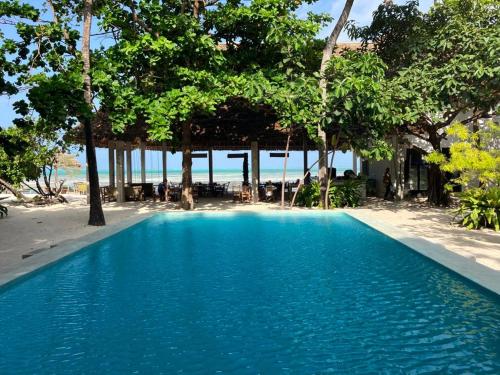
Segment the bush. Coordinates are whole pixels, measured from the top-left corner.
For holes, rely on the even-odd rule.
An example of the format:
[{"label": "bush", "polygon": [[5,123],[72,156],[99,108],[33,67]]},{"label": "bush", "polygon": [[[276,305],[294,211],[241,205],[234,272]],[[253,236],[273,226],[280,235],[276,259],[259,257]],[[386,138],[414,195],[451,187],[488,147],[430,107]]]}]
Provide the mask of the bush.
[{"label": "bush", "polygon": [[[355,207],[359,205],[360,195],[359,187],[361,182],[357,180],[346,180],[343,185],[334,186],[333,183],[329,190],[330,208]],[[308,185],[302,187],[297,195],[297,200],[296,198],[297,205],[311,208],[320,206],[320,183],[316,181]]]},{"label": "bush", "polygon": [[301,188],[297,195],[296,201],[298,206],[308,207],[310,208],[314,207],[318,207],[320,202],[320,186],[319,182],[315,181],[310,184],[301,187]]},{"label": "bush", "polygon": [[330,204],[331,208],[354,207],[358,207],[361,195],[359,189],[361,182],[357,180],[345,180],[343,185],[333,186],[330,187],[329,194]]},{"label": "bush", "polygon": [[459,207],[456,212],[459,219],[460,224],[470,229],[478,229],[482,227],[487,227],[492,228],[496,231],[500,231],[500,188],[494,187],[486,190],[482,189],[472,189],[465,192],[460,196],[460,200]]}]

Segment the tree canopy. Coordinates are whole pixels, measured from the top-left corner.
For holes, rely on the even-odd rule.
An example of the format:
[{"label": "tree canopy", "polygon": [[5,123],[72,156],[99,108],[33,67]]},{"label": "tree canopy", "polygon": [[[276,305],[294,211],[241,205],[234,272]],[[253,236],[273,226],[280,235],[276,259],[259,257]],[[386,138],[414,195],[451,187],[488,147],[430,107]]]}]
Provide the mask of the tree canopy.
[{"label": "tree canopy", "polygon": [[[234,97],[245,98],[250,105],[269,104],[274,108],[282,125],[314,123],[316,112],[310,105],[297,105],[297,101],[314,102],[316,82],[310,74],[319,61],[316,36],[320,28],[329,17],[311,15],[305,19],[299,19],[293,12],[302,2],[260,1],[249,2],[229,1],[204,10],[203,16],[195,17],[178,2],[166,3],[160,6],[147,2],[138,3],[135,8],[110,6],[106,9],[102,24],[103,29],[119,35],[114,45],[97,53],[93,73],[94,83],[102,105],[110,110],[113,127],[118,132],[142,119],[146,121],[150,138],[161,141],[172,138],[172,128],[196,117],[213,114],[217,106]],[[305,89],[311,93],[308,99],[300,94]]]},{"label": "tree canopy", "polygon": [[[497,2],[475,0],[447,1],[434,5],[428,13],[423,13],[418,10],[418,2],[412,1],[402,6],[391,4],[381,5],[375,13],[372,24],[366,27],[351,28],[351,35],[362,39],[366,49],[371,48],[388,66],[387,74],[393,84],[394,102],[402,111],[403,123],[399,130],[422,141],[435,151],[441,151],[441,143],[447,136],[444,129],[457,119],[458,115],[466,115],[460,120],[465,124],[470,124],[477,119],[486,116],[500,102],[500,67],[498,63],[500,52],[500,30],[498,26],[500,7]],[[447,199],[444,189],[445,179],[436,167],[431,166],[431,172],[429,184],[429,199],[433,204],[447,204]]]}]

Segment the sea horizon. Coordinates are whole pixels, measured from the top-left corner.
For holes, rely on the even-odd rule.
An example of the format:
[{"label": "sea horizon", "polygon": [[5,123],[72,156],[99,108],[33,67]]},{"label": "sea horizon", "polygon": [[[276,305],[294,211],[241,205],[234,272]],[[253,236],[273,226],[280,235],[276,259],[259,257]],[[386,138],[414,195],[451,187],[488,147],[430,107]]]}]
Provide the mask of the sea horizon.
[{"label": "sea horizon", "polygon": [[[241,183],[243,180],[243,173],[241,169],[227,168],[228,169],[218,168],[214,168],[213,175],[214,182],[225,183]],[[81,182],[86,181],[86,167],[79,170],[67,171],[62,169],[58,171],[58,180],[64,180],[68,183]],[[283,176],[283,169],[279,168],[264,168],[260,170],[260,182],[271,181],[281,181]],[[198,168],[192,170],[193,182],[209,182],[209,173],[208,168]],[[146,169],[146,181],[157,184],[163,180],[162,170],[154,169]],[[295,181],[298,179],[303,179],[304,175],[302,168],[287,168],[286,181]],[[182,176],[182,169],[167,169],[167,180],[176,183],[181,182]],[[109,185],[109,170],[103,168],[98,170],[100,185]],[[141,182],[141,172],[135,169],[132,174],[132,182]],[[313,168],[311,172],[313,177],[317,175],[318,168]],[[350,168],[337,168],[337,174],[341,173]],[[249,178],[251,178],[252,169],[249,169]],[[125,171],[125,179],[127,179],[127,174]]]}]

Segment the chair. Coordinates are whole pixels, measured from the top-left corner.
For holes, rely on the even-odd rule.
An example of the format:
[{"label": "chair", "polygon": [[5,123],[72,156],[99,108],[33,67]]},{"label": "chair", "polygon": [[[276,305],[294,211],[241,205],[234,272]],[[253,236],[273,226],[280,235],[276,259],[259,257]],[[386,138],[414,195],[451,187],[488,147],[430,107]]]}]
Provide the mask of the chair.
[{"label": "chair", "polygon": [[252,196],[251,187],[248,185],[243,185],[241,195],[241,202],[244,203],[250,203],[252,200]]},{"label": "chair", "polygon": [[117,199],[117,189],[114,187],[109,186],[105,186],[100,188],[101,195],[101,199],[104,204],[107,200],[109,202],[118,200]]},{"label": "chair", "polygon": [[127,186],[129,187],[125,187],[125,197],[127,201],[143,201],[145,200],[143,188],[140,186]]},{"label": "chair", "polygon": [[274,196],[274,192],[276,189],[276,187],[275,186],[271,184],[267,184],[265,187],[265,200],[268,202],[274,202],[275,200]]},{"label": "chair", "polygon": [[176,202],[179,201],[180,197],[180,188],[174,185],[170,185],[167,190],[167,200],[172,202]]},{"label": "chair", "polygon": [[192,192],[193,200],[196,202],[198,202],[198,200],[200,192],[200,185],[196,185],[192,187]]},{"label": "chair", "polygon": [[242,193],[238,185],[237,189],[234,185],[233,187],[233,202],[241,202],[242,200]]}]

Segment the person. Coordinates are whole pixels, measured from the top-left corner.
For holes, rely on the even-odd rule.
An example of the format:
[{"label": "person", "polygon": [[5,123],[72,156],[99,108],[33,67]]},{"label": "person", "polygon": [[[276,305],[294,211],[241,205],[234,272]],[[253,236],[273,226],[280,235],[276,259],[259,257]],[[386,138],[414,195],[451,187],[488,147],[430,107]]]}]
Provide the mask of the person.
[{"label": "person", "polygon": [[386,168],[385,173],[383,177],[383,183],[385,187],[385,190],[384,199],[387,200],[390,198],[391,192],[391,179],[390,168]]},{"label": "person", "polygon": [[166,194],[167,180],[165,179],[164,181],[160,182],[160,184],[158,186],[158,192],[160,199],[160,201],[165,201]]}]

